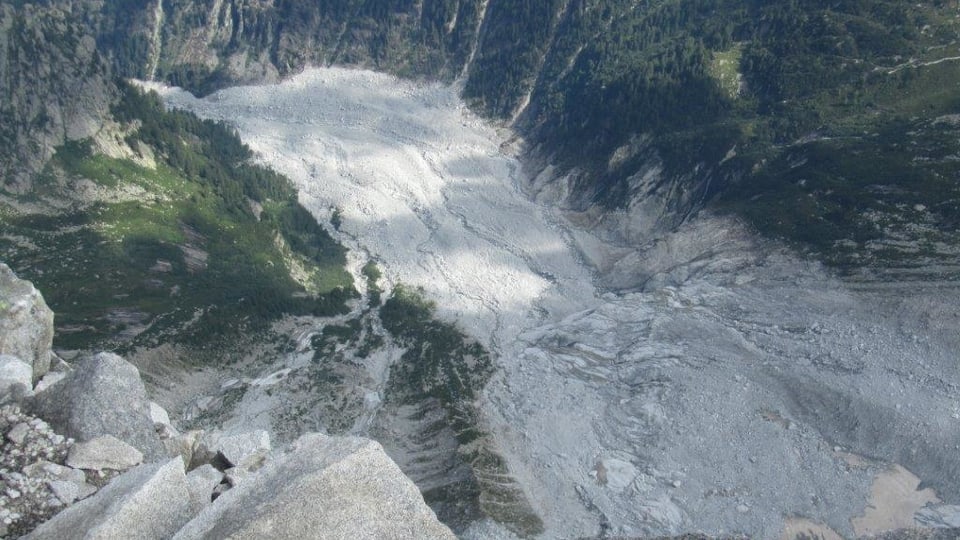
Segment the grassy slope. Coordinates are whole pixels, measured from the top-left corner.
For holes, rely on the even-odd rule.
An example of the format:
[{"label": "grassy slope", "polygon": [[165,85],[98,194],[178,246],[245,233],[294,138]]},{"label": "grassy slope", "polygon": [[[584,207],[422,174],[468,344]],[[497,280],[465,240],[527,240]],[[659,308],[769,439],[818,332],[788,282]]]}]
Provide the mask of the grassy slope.
[{"label": "grassy slope", "polygon": [[[177,332],[175,341],[204,345],[236,335],[239,331],[255,329],[282,314],[331,314],[345,311],[344,301],[354,294],[350,276],[344,269],[344,252],[298,203],[288,180],[248,162],[250,153],[228,129],[179,113],[165,113],[158,100],[128,87],[114,115],[131,126],[138,125],[126,139],[132,148],[150,147],[158,157],[155,169],[92,152],[88,143],[72,143],[59,149],[33,199],[68,197],[79,179],[88,179],[109,192],[135,194],[73,204],[60,214],[3,212],[6,237],[0,241],[0,254],[20,275],[35,282],[57,315],[56,346],[68,348],[112,348],[172,341],[169,332]],[[149,326],[142,334],[122,333],[126,328]],[[292,265],[302,269],[299,283],[290,276]],[[254,201],[264,209],[258,218],[254,213]]]}]

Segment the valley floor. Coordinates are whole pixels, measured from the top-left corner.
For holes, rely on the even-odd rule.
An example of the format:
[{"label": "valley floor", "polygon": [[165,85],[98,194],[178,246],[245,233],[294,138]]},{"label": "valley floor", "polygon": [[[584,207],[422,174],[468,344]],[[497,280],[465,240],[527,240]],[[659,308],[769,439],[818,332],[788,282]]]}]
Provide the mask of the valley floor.
[{"label": "valley floor", "polygon": [[[519,163],[501,151],[502,135],[469,112],[450,86],[416,84],[369,72],[326,67],[307,71],[281,84],[227,89],[200,100],[182,91],[145,83],[159,91],[168,105],[231,123],[263,162],[294,180],[302,202],[322,223],[339,216],[338,239],[351,249],[355,274],[369,260],[376,261],[389,285],[420,287],[438,305],[437,316],[458,325],[491,350],[497,371],[480,398],[481,417],[513,475],[544,522],[544,537],[667,534],[695,531],[774,538],[817,522],[846,538],[881,530],[960,517],[960,437],[960,288],[954,282],[848,286],[822,269],[752,235],[732,220],[705,214],[658,240],[652,250],[613,244],[604,231],[576,229],[559,209],[530,200]],[[603,283],[630,284],[629,264],[649,264],[668,269],[647,282],[610,290]],[[491,523],[478,523],[463,535],[510,534]],[[381,373],[396,352],[372,357]],[[380,398],[374,390],[365,403],[374,414]]]}]

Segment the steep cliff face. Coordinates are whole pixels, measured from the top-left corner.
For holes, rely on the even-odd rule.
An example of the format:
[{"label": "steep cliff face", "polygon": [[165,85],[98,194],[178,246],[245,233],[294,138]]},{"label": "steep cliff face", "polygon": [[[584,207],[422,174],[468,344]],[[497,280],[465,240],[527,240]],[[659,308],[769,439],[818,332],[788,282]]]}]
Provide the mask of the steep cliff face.
[{"label": "steep cliff face", "polygon": [[378,2],[315,2],[306,4],[289,0],[160,0],[144,2],[139,6],[106,2],[100,41],[112,50],[122,71],[135,76],[165,79],[203,93],[226,84],[271,80],[279,75],[298,71],[307,65],[347,64],[363,66],[411,76],[451,79],[459,74],[466,62],[477,31],[482,7],[479,0],[453,2],[441,0]]},{"label": "steep cliff face", "polygon": [[74,6],[64,3],[43,4],[0,5],[0,90],[4,97],[0,102],[0,162],[0,175],[4,178],[3,189],[19,193],[29,192],[33,178],[52,155],[55,147],[69,141],[90,137],[98,131],[115,92],[108,76],[108,69],[97,47],[92,29],[84,21],[93,13],[81,5]]}]

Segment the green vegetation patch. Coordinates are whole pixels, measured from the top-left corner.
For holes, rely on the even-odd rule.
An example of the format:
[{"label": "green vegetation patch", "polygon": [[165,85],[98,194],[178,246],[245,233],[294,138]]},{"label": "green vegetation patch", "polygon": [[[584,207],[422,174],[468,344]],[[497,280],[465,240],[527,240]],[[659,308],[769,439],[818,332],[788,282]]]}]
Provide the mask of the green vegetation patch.
[{"label": "green vegetation patch", "polygon": [[740,95],[742,84],[742,73],[740,72],[741,60],[743,52],[743,43],[738,43],[724,51],[715,51],[709,64],[708,71],[709,75],[713,78],[721,89],[732,99],[737,99]]},{"label": "green vegetation patch", "polygon": [[367,282],[367,287],[369,294],[371,306],[380,306],[382,290],[378,284],[382,274],[379,268],[373,260],[372,260],[365,264],[361,271]]},{"label": "green vegetation patch", "polygon": [[[457,452],[472,469],[476,488],[457,486],[458,493],[476,493],[480,511],[525,537],[542,533],[543,524],[530,506],[522,490],[512,479],[503,459],[485,443],[475,403],[479,392],[487,382],[493,370],[489,354],[482,345],[470,339],[454,325],[437,320],[434,315],[435,305],[423,297],[422,292],[399,285],[380,309],[380,316],[384,326],[400,345],[407,348],[399,363],[392,367],[390,381],[385,393],[385,399],[412,405],[422,404],[431,399],[436,400],[446,413],[446,426],[452,429],[460,446]],[[441,497],[446,493],[442,490],[428,495]]]},{"label": "green vegetation patch", "polygon": [[[92,152],[88,141],[70,143],[59,149],[44,175],[44,191],[54,190],[51,178],[72,185],[81,178],[120,195],[91,203],[77,203],[61,214],[16,214],[3,217],[9,236],[0,242],[0,254],[22,276],[35,282],[57,315],[56,346],[68,348],[124,348],[170,341],[210,346],[240,332],[266,328],[267,323],[284,314],[332,315],[346,312],[345,301],[356,295],[345,265],[344,251],[297,201],[291,182],[270,170],[250,164],[251,153],[228,128],[181,112],[165,112],[158,97],[124,85],[122,98],[113,110],[116,119],[129,126],[139,126],[126,138],[131,148],[151,147],[158,159],[156,169]],[[294,265],[305,274],[298,283],[291,275]]]},{"label": "green vegetation patch", "polygon": [[737,186],[722,197],[721,205],[744,216],[759,229],[812,250],[824,260],[841,268],[870,263],[902,265],[904,253],[896,250],[876,251],[865,261],[865,246],[872,241],[883,240],[892,231],[907,233],[901,238],[916,243],[916,255],[937,256],[930,248],[936,241],[949,242],[960,224],[960,165],[955,155],[955,146],[960,130],[950,125],[926,122],[889,123],[882,131],[867,136],[817,140],[790,146],[755,171],[744,185]]}]

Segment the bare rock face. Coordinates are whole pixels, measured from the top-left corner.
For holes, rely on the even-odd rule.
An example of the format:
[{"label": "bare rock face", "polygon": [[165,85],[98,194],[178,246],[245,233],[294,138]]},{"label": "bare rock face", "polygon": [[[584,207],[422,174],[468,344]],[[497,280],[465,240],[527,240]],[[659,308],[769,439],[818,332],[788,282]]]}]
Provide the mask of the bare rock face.
[{"label": "bare rock face", "polygon": [[297,440],[287,453],[270,461],[251,478],[223,494],[184,527],[174,538],[182,540],[224,538],[396,538],[455,539],[451,531],[438,521],[414,485],[374,441],[351,437],[330,437],[319,434],[307,434]]},{"label": "bare rock face", "polygon": [[0,263],[0,353],[14,356],[31,365],[33,371],[32,378],[34,383],[49,371],[53,334],[53,313],[47,305],[39,291],[28,281],[19,279],[7,265]]},{"label": "bare rock face", "polygon": [[28,407],[33,413],[49,422],[56,430],[80,441],[88,441],[104,435],[111,435],[142,452],[148,461],[164,457],[166,453],[156,431],[149,412],[149,402],[137,368],[120,357],[110,353],[100,353],[75,362],[75,369],[59,382],[28,400]]},{"label": "bare rock face", "polygon": [[71,539],[114,539],[118,538],[167,539],[189,518],[191,506],[182,461],[177,457],[166,462],[144,465],[131,470],[116,478],[93,496],[70,507],[39,527],[25,538],[66,540]]}]

